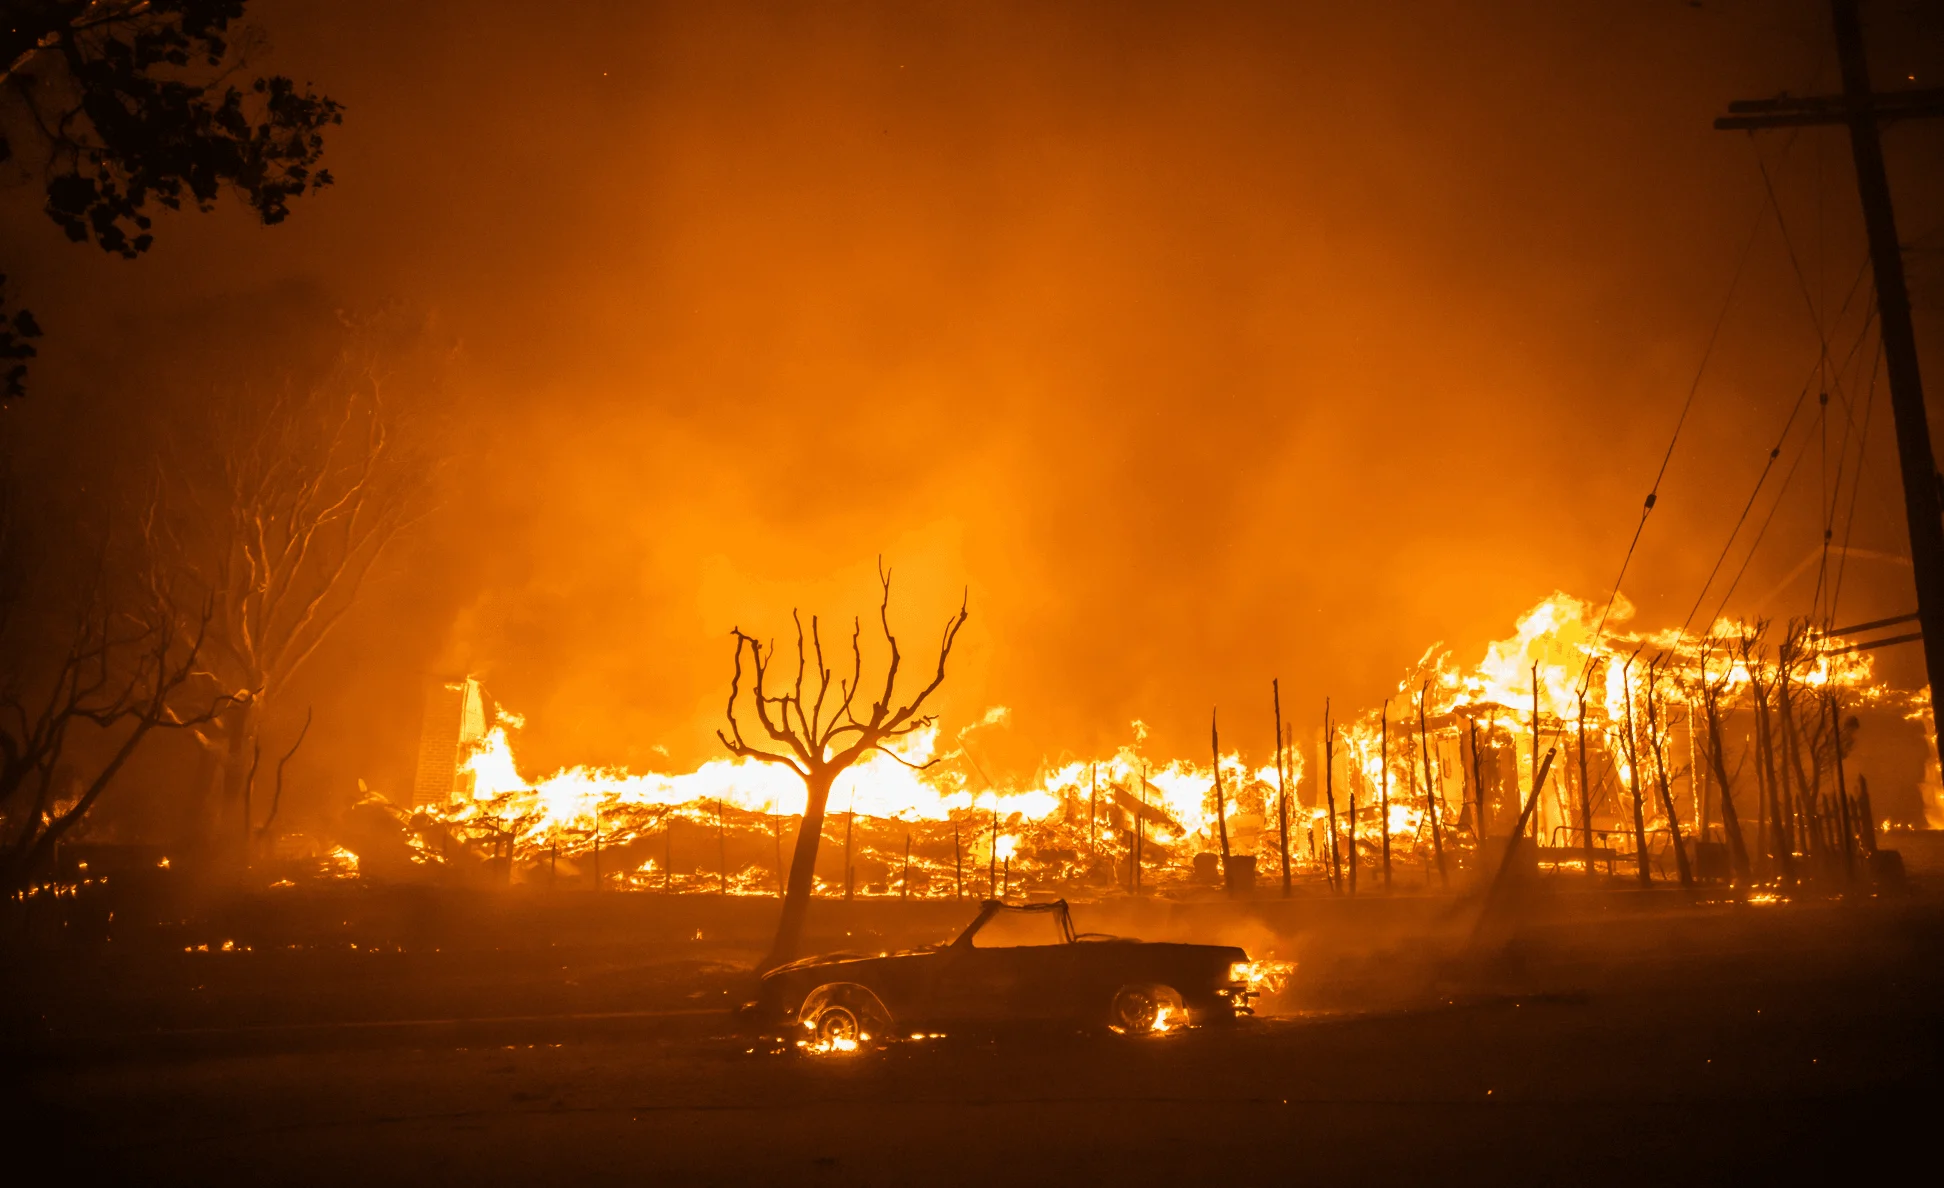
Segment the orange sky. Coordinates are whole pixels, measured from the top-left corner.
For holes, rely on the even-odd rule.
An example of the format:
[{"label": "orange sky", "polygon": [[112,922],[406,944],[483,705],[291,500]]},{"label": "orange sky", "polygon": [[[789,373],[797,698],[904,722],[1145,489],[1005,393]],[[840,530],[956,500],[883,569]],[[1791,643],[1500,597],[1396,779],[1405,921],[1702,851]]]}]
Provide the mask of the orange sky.
[{"label": "orange sky", "polygon": [[[273,37],[273,62],[349,104],[328,154],[339,184],[266,232],[230,212],[166,218],[155,250],[132,265],[64,244],[17,187],[5,213],[13,285],[50,331],[22,434],[70,435],[124,401],[228,381],[237,337],[277,326],[269,352],[323,330],[321,312],[395,301],[430,314],[457,349],[435,401],[454,409],[443,506],[413,535],[309,682],[321,724],[293,776],[314,806],[342,802],[355,775],[385,788],[407,780],[424,674],[468,667],[528,720],[523,760],[685,766],[713,754],[733,626],[781,634],[793,603],[837,618],[872,607],[874,556],[894,564],[908,655],[925,653],[965,585],[974,615],[941,707],[955,723],[1005,703],[1014,722],[991,750],[1010,766],[1121,744],[1142,717],[1158,754],[1202,754],[1209,705],[1219,703],[1244,746],[1269,746],[1268,679],[1280,675],[1290,717],[1377,700],[1433,639],[1476,650],[1552,589],[1604,597],[1764,195],[1756,150],[1769,158],[1813,300],[1836,302],[1863,250],[1841,132],[1747,138],[1708,127],[1728,99],[1834,85],[1821,4],[1127,4],[584,5],[284,3],[251,6]],[[1655,624],[1682,616],[1817,354],[1814,326],[1772,218],[1764,224],[1625,589]],[[1944,380],[1938,345],[1944,130],[1899,126],[1888,140],[1933,388]],[[1733,609],[1786,616],[1808,597],[1800,579],[1756,605],[1817,542],[1815,446]],[[1939,40],[1917,5],[1875,3],[1880,73],[1938,86]],[[1879,406],[1854,543],[1904,551],[1886,409]],[[1875,561],[1854,569],[1844,604],[1862,618],[1908,610],[1907,571]]]}]

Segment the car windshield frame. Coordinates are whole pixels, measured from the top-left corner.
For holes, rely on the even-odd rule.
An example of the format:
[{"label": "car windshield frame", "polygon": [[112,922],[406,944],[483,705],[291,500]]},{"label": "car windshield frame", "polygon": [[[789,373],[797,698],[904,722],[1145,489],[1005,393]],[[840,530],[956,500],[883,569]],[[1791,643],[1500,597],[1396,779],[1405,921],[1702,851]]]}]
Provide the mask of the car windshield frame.
[{"label": "car windshield frame", "polygon": [[980,912],[953,943],[952,948],[978,948],[974,938],[990,922],[1001,915],[1048,914],[1055,916],[1060,939],[1047,946],[987,946],[988,950],[1021,947],[1054,947],[1076,943],[1076,933],[1072,924],[1069,906],[1063,898],[1047,903],[1025,904],[1011,904],[996,900],[987,900],[982,903]]}]

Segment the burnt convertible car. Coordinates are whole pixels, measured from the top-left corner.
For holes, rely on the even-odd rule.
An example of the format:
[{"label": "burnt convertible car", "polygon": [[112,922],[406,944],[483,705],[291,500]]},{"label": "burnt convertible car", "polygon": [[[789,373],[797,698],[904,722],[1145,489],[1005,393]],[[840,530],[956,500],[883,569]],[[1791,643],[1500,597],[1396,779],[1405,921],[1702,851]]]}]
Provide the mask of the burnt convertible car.
[{"label": "burnt convertible car", "polygon": [[1022,906],[987,900],[966,930],[951,944],[885,955],[833,954],[802,959],[776,968],[764,976],[755,1010],[761,1018],[792,1028],[807,1045],[848,1050],[859,1044],[947,1024],[1028,1020],[1062,1020],[1134,1034],[1162,1031],[1181,1024],[1225,1020],[1249,1011],[1251,992],[1240,968],[1249,960],[1241,949],[1228,946],[1158,943],[1075,932],[1065,901]]}]

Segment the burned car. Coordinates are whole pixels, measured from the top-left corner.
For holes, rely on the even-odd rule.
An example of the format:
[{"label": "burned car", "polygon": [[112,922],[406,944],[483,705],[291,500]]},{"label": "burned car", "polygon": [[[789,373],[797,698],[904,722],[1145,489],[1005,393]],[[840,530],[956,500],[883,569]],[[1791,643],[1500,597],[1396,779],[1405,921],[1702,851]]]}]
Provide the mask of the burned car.
[{"label": "burned car", "polygon": [[1245,952],[1229,946],[1149,942],[1075,931],[1066,901],[1020,906],[987,899],[970,925],[950,944],[876,956],[840,953],[806,958],[777,967],[764,975],[753,1011],[760,1019],[791,1029],[805,1045],[845,1050],[882,1038],[915,1034],[941,1025],[1048,1020],[1107,1027],[1124,1034],[1146,1034],[1178,1026],[1233,1019],[1250,1011]]}]

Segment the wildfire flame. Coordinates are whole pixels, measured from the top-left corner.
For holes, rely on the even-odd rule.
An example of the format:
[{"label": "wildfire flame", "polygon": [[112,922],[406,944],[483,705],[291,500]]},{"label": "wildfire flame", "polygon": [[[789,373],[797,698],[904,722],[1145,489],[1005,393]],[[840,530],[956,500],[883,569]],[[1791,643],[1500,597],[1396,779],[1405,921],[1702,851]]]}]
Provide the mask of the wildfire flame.
[{"label": "wildfire flame", "polygon": [[[1731,709],[1756,679],[1775,680],[1774,659],[1753,672],[1736,648],[1744,625],[1725,621],[1703,635],[1625,631],[1633,608],[1618,598],[1602,624],[1600,606],[1557,592],[1518,618],[1514,634],[1487,646],[1482,659],[1461,666],[1443,644],[1432,645],[1399,683],[1386,713],[1374,709],[1339,724],[1329,752],[1319,743],[1289,755],[1286,806],[1275,764],[1252,767],[1237,752],[1221,756],[1230,851],[1279,876],[1279,808],[1287,808],[1291,864],[1308,877],[1330,868],[1333,822],[1340,862],[1352,847],[1367,870],[1388,839],[1393,855],[1426,861],[1434,815],[1444,846],[1471,846],[1498,824],[1479,790],[1495,782],[1509,789],[1513,814],[1547,747],[1599,749],[1609,799],[1653,763],[1639,746],[1651,679],[1664,763],[1675,757],[1691,783],[1702,764],[1694,756],[1705,677]],[[1076,760],[995,785],[962,748],[946,749],[936,724],[899,740],[897,757],[873,753],[837,778],[825,818],[852,832],[863,894],[958,895],[987,888],[1001,863],[1009,890],[1130,884],[1131,855],[1138,849],[1141,886],[1152,888],[1195,878],[1194,855],[1216,848],[1215,771],[1185,758],[1161,762],[1143,752],[1146,729],[1136,722],[1133,742],[1098,760]],[[602,879],[624,885],[776,895],[785,826],[804,812],[804,783],[781,766],[718,758],[684,774],[638,773],[577,765],[537,779],[523,775],[514,756],[520,718],[504,713],[465,759],[470,796],[428,808],[422,824],[510,855],[514,867],[599,862]],[[1867,653],[1806,646],[1790,668],[1796,690],[1840,690],[1846,707],[1881,704],[1917,715],[1922,695],[1899,694],[1875,682]],[[1540,835],[1576,827],[1566,763],[1555,764],[1534,807]],[[670,869],[674,824],[716,831],[716,860]],[[818,880],[824,891],[853,885],[849,875]],[[1688,750],[1667,756],[1678,723]],[[1005,719],[1003,707],[988,710],[980,725]],[[435,847],[421,845],[426,860],[440,860]],[[1644,815],[1664,822],[1657,802]]]}]

